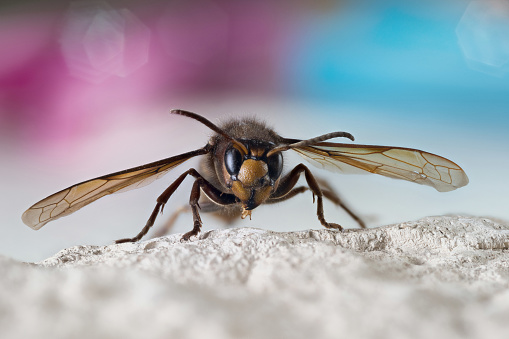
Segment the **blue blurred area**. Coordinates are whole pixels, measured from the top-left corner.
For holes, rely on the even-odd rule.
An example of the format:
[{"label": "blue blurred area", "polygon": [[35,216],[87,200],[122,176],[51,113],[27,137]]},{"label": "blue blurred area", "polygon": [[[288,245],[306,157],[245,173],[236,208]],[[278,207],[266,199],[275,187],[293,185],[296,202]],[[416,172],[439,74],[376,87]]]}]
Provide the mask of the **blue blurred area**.
[{"label": "blue blurred area", "polygon": [[428,1],[424,2],[410,1],[351,1],[334,11],[315,16],[300,28],[299,39],[292,45],[291,56],[284,66],[289,92],[297,96],[323,101],[353,102],[359,105],[371,106],[376,105],[387,110],[394,110],[394,115],[426,112],[428,117],[440,116],[445,121],[463,124],[486,124],[498,128],[509,122],[509,78],[501,71],[496,76],[472,69],[466,61],[458,41],[456,28],[470,2],[463,1]]}]

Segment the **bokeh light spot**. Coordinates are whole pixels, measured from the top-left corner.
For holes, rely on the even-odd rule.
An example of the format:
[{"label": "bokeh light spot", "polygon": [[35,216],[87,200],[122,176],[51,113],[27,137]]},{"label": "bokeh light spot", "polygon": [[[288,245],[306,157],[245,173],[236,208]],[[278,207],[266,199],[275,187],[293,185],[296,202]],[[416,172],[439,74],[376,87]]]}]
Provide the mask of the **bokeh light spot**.
[{"label": "bokeh light spot", "polygon": [[90,3],[72,3],[68,12],[67,19],[62,32],[61,45],[63,55],[71,75],[98,84],[113,75],[125,77],[147,63],[148,59],[150,36],[150,31],[136,16],[126,9],[114,9],[104,2],[94,2]]},{"label": "bokeh light spot", "polygon": [[456,32],[459,44],[470,67],[476,70],[490,74],[500,76],[506,74],[509,70],[509,1],[492,0],[490,1],[472,1],[467,8],[456,28]]}]

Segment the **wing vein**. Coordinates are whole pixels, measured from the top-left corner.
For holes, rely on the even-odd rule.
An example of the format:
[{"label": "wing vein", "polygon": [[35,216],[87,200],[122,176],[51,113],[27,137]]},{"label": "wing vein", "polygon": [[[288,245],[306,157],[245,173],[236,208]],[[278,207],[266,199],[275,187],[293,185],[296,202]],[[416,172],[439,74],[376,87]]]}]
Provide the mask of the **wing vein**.
[{"label": "wing vein", "polygon": [[[316,166],[326,169],[346,173],[364,173],[368,172],[384,176],[430,186],[440,191],[449,191],[464,186],[468,183],[468,178],[463,170],[457,164],[443,157],[416,149],[407,148],[369,145],[353,145],[338,143],[320,143],[316,145],[294,148],[293,150]],[[456,171],[453,176],[452,170]]]},{"label": "wing vein", "polygon": [[92,202],[104,196],[114,193],[118,193],[144,186],[161,177],[172,169],[193,157],[206,154],[210,152],[212,146],[208,145],[203,148],[147,164],[95,178],[76,184],[49,196],[35,204],[22,214],[22,218],[23,222],[34,229],[39,229],[47,223],[63,216],[68,215],[78,210]]}]

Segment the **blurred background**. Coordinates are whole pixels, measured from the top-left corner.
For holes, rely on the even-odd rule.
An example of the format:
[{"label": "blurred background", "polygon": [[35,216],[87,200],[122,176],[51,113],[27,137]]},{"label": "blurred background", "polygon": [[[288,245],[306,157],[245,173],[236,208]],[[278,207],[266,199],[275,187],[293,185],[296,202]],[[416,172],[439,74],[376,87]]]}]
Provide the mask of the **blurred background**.
[{"label": "blurred background", "polygon": [[[36,232],[20,222],[23,211],[37,201],[72,184],[202,147],[212,132],[195,121],[167,114],[172,107],[198,112],[216,123],[232,117],[258,116],[287,138],[308,138],[338,129],[353,133],[357,143],[418,148],[450,158],[464,168],[470,179],[470,185],[450,193],[438,193],[431,188],[374,176],[343,176],[314,169],[315,176],[326,178],[371,227],[412,220],[426,216],[458,213],[509,220],[508,196],[509,54],[509,1],[434,1],[269,1],[200,0],[194,1],[1,1],[0,6],[0,172],[0,254],[27,261],[41,260],[62,249],[76,244],[110,244],[113,240],[138,234],[153,209],[157,196],[182,172],[198,163],[195,158],[146,188],[104,198],[70,216],[54,221]],[[320,228],[310,194],[301,196],[287,202],[255,209],[252,220],[240,220],[234,225],[283,231]],[[155,226],[162,225],[174,209],[188,202],[191,183],[189,178],[171,199]],[[335,206],[325,204],[325,218],[351,228],[357,225]],[[174,232],[185,232],[192,227],[191,215],[181,215]],[[220,221],[204,214],[204,231],[223,227]],[[301,160],[291,154],[284,168],[289,169]]]}]

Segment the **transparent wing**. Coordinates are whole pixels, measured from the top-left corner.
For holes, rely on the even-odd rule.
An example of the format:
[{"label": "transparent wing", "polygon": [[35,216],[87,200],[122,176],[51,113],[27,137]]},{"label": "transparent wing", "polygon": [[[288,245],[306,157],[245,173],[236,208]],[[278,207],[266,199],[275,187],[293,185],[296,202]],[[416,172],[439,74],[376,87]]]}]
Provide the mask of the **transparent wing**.
[{"label": "transparent wing", "polygon": [[208,153],[208,148],[201,149],[179,155],[137,167],[110,174],[85,181],[74,185],[56,193],[36,203],[23,213],[22,220],[25,224],[34,229],[39,229],[47,223],[58,218],[68,215],[76,211],[102,197],[110,194],[122,192],[144,186],[163,176],[173,168],[191,158],[195,156]]},{"label": "transparent wing", "polygon": [[441,192],[450,191],[468,184],[468,178],[463,169],[453,162],[443,157],[419,150],[406,148],[381,146],[343,144],[339,143],[323,143],[316,144],[318,145],[292,149],[315,166],[336,172],[347,173],[373,173],[396,179],[400,179],[430,186]]}]

